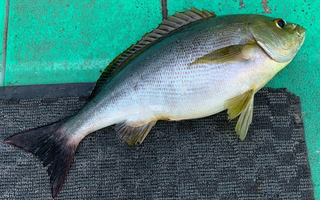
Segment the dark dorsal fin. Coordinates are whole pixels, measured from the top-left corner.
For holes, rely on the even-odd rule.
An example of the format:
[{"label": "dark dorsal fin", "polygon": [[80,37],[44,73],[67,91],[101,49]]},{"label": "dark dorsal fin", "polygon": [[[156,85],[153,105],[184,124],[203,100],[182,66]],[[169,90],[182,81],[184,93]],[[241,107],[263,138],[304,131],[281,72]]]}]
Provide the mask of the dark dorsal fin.
[{"label": "dark dorsal fin", "polygon": [[160,26],[149,33],[148,33],[142,37],[142,39],[119,55],[109,64],[101,75],[97,82],[95,87],[92,92],[89,98],[91,99],[97,95],[101,90],[102,86],[110,81],[114,75],[118,73],[127,63],[153,44],[167,36],[171,33],[181,28],[194,23],[197,22],[203,21],[210,18],[214,18],[216,16],[214,12],[210,12],[204,9],[201,11],[193,7],[190,9],[183,12],[177,12],[172,16],[168,16],[167,20],[164,20]]}]

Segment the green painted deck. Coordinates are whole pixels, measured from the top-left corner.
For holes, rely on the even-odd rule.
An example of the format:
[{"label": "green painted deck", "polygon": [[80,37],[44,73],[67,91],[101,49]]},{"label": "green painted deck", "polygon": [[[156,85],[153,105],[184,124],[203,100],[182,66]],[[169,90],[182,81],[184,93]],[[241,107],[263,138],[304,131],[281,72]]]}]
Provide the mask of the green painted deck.
[{"label": "green painted deck", "polygon": [[5,58],[6,56],[4,52],[6,52],[5,50],[6,38],[3,36],[7,34],[3,34],[5,33],[3,32],[7,30],[5,27],[6,17],[6,1],[0,1],[0,39],[1,49],[0,60],[1,58],[0,65],[0,86],[3,86],[4,80],[4,73],[5,63],[6,59]]},{"label": "green painted deck", "polygon": [[[162,19],[162,12],[161,1],[133,0],[103,0],[89,1],[73,0],[41,1],[31,0],[27,1],[17,0],[11,0],[9,8],[9,21],[7,39],[1,46],[7,45],[6,60],[3,60],[3,47],[1,53],[2,58],[1,67],[5,65],[7,69],[0,71],[5,74],[4,85],[8,86],[19,85],[46,84],[84,82],[95,82],[103,69],[120,53],[158,25]],[[320,80],[320,33],[319,13],[320,1],[305,0],[301,1],[293,1],[287,0],[262,3],[267,1],[242,0],[238,1],[216,0],[218,1],[206,0],[195,1],[187,0],[167,0],[168,13],[172,14],[176,11],[180,11],[191,6],[215,11],[217,15],[236,14],[240,13],[263,14],[270,16],[283,18],[291,22],[295,22],[304,26],[307,30],[306,42],[293,61],[270,82],[268,86],[277,88],[284,87],[301,98],[309,160],[311,167],[316,200],[320,200]],[[6,17],[5,0],[0,2],[0,35],[2,43]]]},{"label": "green painted deck", "polygon": [[[113,1],[115,2],[102,0],[96,1],[65,1],[61,0],[55,1],[46,0],[42,1],[33,0],[27,1],[11,0],[10,3],[7,57],[5,79],[5,85],[9,86],[14,85],[46,84],[61,83],[84,82],[91,82],[96,81],[100,74],[100,70],[103,70],[108,63],[115,57],[133,43],[140,39],[143,34],[152,30],[152,27],[161,22],[161,9],[160,2],[151,4],[146,1],[142,3],[138,0],[132,0],[129,4],[127,0]],[[146,19],[142,23],[138,23],[142,19]]]}]

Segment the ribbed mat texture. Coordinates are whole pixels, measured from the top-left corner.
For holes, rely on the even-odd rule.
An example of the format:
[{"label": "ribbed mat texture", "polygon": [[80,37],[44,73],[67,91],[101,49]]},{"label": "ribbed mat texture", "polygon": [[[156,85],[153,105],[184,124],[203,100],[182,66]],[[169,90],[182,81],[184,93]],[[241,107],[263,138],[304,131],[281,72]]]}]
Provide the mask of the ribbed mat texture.
[{"label": "ribbed mat texture", "polygon": [[[161,121],[156,124],[142,144],[131,147],[126,146],[118,137],[111,126],[91,134],[81,142],[75,155],[65,183],[60,193],[56,199],[142,199],[151,200],[178,199],[185,200],[189,199],[254,200],[281,199],[296,200],[301,199],[310,200],[314,199],[306,148],[300,102],[299,98],[283,89],[275,89],[265,88],[256,94],[254,105],[253,121],[246,139],[242,143],[236,136],[234,130],[236,120],[228,122],[226,112],[200,119],[175,122]],[[1,143],[0,148],[0,199],[35,199],[39,200],[51,199],[51,190],[46,170],[37,157],[21,149]],[[2,140],[15,133],[51,123],[73,114],[85,104],[85,97],[69,97],[51,98],[46,98],[10,100],[0,100],[0,139]]]}]

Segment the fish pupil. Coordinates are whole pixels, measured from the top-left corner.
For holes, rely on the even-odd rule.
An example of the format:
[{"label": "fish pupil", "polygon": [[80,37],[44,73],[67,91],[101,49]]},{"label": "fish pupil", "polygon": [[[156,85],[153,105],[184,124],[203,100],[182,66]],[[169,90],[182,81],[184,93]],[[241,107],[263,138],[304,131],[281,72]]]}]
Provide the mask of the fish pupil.
[{"label": "fish pupil", "polygon": [[285,24],[285,21],[281,19],[280,18],[277,22],[277,24],[280,28],[284,28]]}]

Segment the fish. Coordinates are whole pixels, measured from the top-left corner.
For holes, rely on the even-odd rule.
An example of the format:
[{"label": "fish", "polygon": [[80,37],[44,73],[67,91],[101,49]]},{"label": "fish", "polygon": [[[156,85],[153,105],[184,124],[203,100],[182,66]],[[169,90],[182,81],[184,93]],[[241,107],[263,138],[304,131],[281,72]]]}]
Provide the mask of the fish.
[{"label": "fish", "polygon": [[66,178],[72,159],[79,143],[89,134],[105,127],[113,125],[118,135],[126,144],[131,145],[142,143],[147,135],[158,120],[178,121],[205,117],[227,110],[229,121],[238,117],[235,132],[241,140],[245,140],[253,115],[254,95],[265,85],[282,69],[290,63],[304,43],[306,30],[298,24],[287,22],[283,19],[252,14],[217,16],[212,11],[200,10],[193,7],[182,12],[177,12],[166,19],[160,25],[118,56],[109,64],[101,75],[94,88],[87,104],[74,115],[51,124],[25,131],[6,138],[4,142],[24,149],[39,157],[49,173],[53,198],[57,196]]}]

